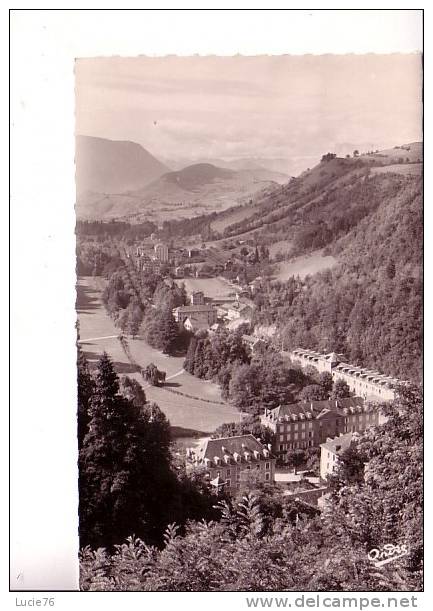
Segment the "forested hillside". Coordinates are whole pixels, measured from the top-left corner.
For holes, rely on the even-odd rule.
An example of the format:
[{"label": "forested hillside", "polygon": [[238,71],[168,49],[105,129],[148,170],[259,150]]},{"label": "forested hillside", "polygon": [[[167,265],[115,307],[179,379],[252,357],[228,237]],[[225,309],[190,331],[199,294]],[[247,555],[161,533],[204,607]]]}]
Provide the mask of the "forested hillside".
[{"label": "forested hillside", "polygon": [[347,227],[343,236],[333,240],[330,234],[326,251],[338,257],[339,264],[334,268],[315,275],[302,282],[293,280],[285,285],[269,284],[255,299],[257,307],[256,322],[277,322],[285,348],[302,347],[326,351],[333,350],[344,353],[350,361],[405,379],[421,381],[422,325],[422,178],[395,174],[383,174],[362,179],[364,185],[356,187],[366,196],[359,203],[365,214],[351,229]]}]

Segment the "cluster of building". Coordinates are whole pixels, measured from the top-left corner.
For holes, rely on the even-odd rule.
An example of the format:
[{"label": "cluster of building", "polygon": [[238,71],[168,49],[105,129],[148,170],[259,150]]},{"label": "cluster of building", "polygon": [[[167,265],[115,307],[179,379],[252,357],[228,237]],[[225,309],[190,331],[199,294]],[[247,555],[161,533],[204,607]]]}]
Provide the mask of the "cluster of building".
[{"label": "cluster of building", "polygon": [[143,272],[156,272],[160,271],[162,265],[169,263],[169,249],[167,245],[163,243],[156,243],[153,248],[153,252],[141,246],[138,246],[133,254],[129,255],[133,260],[137,270]]},{"label": "cluster of building", "polygon": [[240,324],[251,320],[254,304],[243,298],[241,300],[237,294],[231,301],[228,297],[220,298],[221,299],[206,297],[202,291],[193,291],[190,296],[190,304],[179,306],[173,309],[173,315],[177,323],[189,331],[194,332],[201,330],[216,330],[217,326],[226,325],[230,329],[230,323]]},{"label": "cluster of building", "polygon": [[281,406],[273,409],[266,409],[261,418],[261,423],[272,430],[275,435],[273,451],[284,463],[285,458],[290,450],[303,449],[318,447],[328,439],[351,432],[364,432],[368,427],[380,424],[382,420],[381,410],[379,404],[368,404],[360,397],[351,397],[333,400],[313,401]]},{"label": "cluster of building", "polygon": [[403,382],[395,378],[380,373],[376,371],[351,365],[345,362],[343,355],[334,353],[324,354],[309,350],[295,349],[290,354],[290,358],[294,363],[298,363],[303,367],[312,366],[320,372],[330,372],[334,381],[341,380],[345,381],[348,385],[351,392],[358,396],[367,400],[380,401],[389,401],[394,400],[396,387]]},{"label": "cluster of building", "polygon": [[206,440],[197,447],[188,449],[186,455],[187,471],[194,470],[201,470],[206,480],[217,490],[223,489],[231,494],[236,494],[246,482],[253,478],[257,481],[270,484],[274,482],[276,456],[272,453],[271,447],[263,444],[252,435],[245,435]]}]

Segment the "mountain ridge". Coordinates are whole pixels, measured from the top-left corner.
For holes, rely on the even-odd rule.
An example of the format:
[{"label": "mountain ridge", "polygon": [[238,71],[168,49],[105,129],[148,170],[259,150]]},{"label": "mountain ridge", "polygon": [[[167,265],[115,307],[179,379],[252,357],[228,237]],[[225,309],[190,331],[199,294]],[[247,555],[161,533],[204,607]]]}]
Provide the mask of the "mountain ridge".
[{"label": "mountain ridge", "polygon": [[86,192],[118,193],[141,188],[170,170],[169,168],[143,147],[135,142],[124,140],[114,140],[84,135],[77,135],[75,159],[76,165],[76,183],[78,197]]}]

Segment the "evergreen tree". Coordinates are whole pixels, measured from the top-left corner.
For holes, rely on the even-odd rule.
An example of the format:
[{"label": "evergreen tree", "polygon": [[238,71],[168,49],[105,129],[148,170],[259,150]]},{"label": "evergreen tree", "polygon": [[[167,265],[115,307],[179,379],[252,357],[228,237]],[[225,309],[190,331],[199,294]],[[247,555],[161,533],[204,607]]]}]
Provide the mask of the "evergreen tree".
[{"label": "evergreen tree", "polygon": [[83,440],[87,432],[88,426],[90,419],[89,412],[90,402],[94,389],[94,382],[89,370],[88,363],[79,345],[77,351],[78,356],[77,361],[77,385],[78,395],[77,393],[78,403],[77,415],[78,419],[78,440],[79,450],[82,446]]},{"label": "evergreen tree", "polygon": [[163,353],[168,354],[172,353],[175,349],[176,345],[179,335],[179,328],[176,322],[170,309],[167,308],[163,310],[161,317],[160,324],[160,343]]},{"label": "evergreen tree", "polygon": [[172,493],[174,479],[170,469],[169,446],[170,442],[169,425],[164,416],[156,406],[148,408],[137,407],[119,392],[119,381],[109,357],[104,353],[98,363],[94,390],[89,411],[90,420],[79,458],[80,475],[79,486],[80,540],[83,545],[90,544],[96,546],[104,545],[109,547],[119,542],[131,532],[156,540],[164,525],[165,516],[160,507],[168,507],[168,499]]}]

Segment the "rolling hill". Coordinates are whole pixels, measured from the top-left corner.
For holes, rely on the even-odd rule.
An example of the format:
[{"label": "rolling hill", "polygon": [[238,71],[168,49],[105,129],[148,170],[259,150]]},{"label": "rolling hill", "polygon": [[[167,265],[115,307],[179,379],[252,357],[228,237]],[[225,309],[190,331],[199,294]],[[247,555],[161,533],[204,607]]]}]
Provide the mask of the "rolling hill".
[{"label": "rolling hill", "polygon": [[132,189],[122,192],[98,191],[91,189],[79,194],[76,204],[77,217],[81,219],[98,219],[121,218],[136,222],[149,219],[159,222],[175,218],[180,219],[226,209],[249,200],[265,187],[276,187],[279,180],[287,180],[286,176],[263,169],[255,169],[235,171],[205,163],[191,165],[178,171],[167,172],[139,189]]},{"label": "rolling hill", "polygon": [[139,189],[168,171],[170,169],[158,160],[140,145],[130,141],[117,141],[80,135],[76,137],[76,181],[78,198],[88,192],[106,195]]},{"label": "rolling hill", "polygon": [[341,225],[341,232],[344,232],[343,226],[358,222],[368,211],[369,201],[363,186],[367,177],[382,175],[384,179],[383,184],[393,175],[408,176],[419,176],[422,171],[422,143],[412,143],[384,151],[347,158],[329,158],[285,184],[277,187],[264,189],[256,194],[249,206],[239,206],[226,211],[211,220],[211,228],[222,237],[231,238],[254,235],[257,240],[270,244],[280,240],[285,240],[293,243],[293,255],[327,246],[329,240],[326,236],[326,227],[330,225],[335,227]]}]

